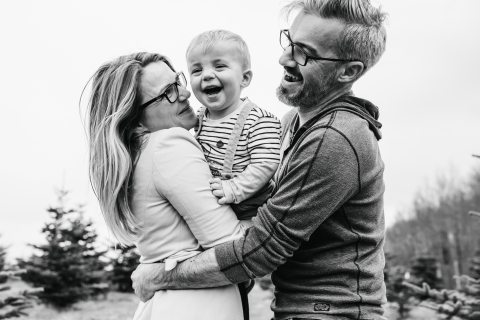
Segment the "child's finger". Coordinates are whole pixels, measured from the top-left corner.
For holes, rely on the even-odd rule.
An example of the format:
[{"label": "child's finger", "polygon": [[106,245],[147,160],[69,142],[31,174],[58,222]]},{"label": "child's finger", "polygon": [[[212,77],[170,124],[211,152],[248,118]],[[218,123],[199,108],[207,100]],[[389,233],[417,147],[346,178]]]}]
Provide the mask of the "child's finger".
[{"label": "child's finger", "polygon": [[224,197],[224,192],[221,190],[214,190],[212,191],[213,195],[215,195],[217,197],[222,198],[220,197]]},{"label": "child's finger", "polygon": [[210,184],[215,183],[219,183],[219,184],[221,183],[221,179],[219,178],[211,178],[213,179],[209,179],[209,182]]},{"label": "child's finger", "polygon": [[223,197],[219,199],[218,202],[218,203],[222,205],[225,204],[226,204],[226,199],[227,198]]},{"label": "child's finger", "polygon": [[221,184],[219,183],[214,183],[210,185],[211,189],[216,190],[221,190],[222,188]]}]

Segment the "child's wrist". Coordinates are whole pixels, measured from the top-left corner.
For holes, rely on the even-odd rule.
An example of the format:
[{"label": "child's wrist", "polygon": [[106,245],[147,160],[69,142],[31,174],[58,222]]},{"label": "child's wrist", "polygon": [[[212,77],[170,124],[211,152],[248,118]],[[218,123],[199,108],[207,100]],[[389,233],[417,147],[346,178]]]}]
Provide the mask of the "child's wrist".
[{"label": "child's wrist", "polygon": [[236,199],[235,195],[233,192],[233,191],[230,180],[222,180],[222,185],[224,196],[225,194],[226,203],[234,203]]}]

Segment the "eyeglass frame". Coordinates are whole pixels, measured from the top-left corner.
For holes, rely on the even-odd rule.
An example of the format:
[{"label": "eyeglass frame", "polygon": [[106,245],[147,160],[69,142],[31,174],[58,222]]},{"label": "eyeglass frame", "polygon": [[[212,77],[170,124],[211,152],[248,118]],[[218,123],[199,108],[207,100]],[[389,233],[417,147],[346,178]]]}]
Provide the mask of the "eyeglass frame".
[{"label": "eyeglass frame", "polygon": [[[340,61],[347,62],[361,62],[363,65],[365,70],[367,68],[363,62],[363,61],[355,59],[338,59],[332,58],[314,57],[310,56],[302,47],[291,40],[289,33],[289,29],[283,29],[281,30],[280,31],[280,36],[279,41],[282,48],[282,49],[287,50],[288,47],[284,48],[282,44],[282,34],[284,34],[287,38],[290,44],[292,57],[299,65],[304,66],[308,63],[308,60],[322,60],[327,61],[342,62]],[[302,64],[295,59],[294,50],[294,46],[296,46],[305,56],[305,62],[306,63]]]},{"label": "eyeglass frame", "polygon": [[[168,85],[163,92],[163,93],[139,106],[139,108],[143,110],[144,109],[153,103],[160,100],[164,97],[165,97],[170,104],[171,104],[175,103],[178,99],[180,94],[177,86],[181,86],[182,88],[186,88],[187,84],[187,80],[183,72],[181,71],[177,73],[176,74],[176,80],[175,82]],[[167,91],[171,88],[169,87],[174,86],[177,96],[175,100],[174,101],[170,101],[169,97],[168,99]],[[179,77],[182,76],[185,82],[185,86],[182,86],[179,82]]]}]

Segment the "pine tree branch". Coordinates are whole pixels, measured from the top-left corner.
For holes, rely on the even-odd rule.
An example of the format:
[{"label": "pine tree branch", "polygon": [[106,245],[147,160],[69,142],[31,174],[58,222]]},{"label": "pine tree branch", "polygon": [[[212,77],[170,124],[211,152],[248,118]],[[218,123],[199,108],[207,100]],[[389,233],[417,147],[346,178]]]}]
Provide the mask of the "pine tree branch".
[{"label": "pine tree branch", "polygon": [[478,218],[480,218],[480,213],[478,212],[472,211],[471,210],[468,214],[472,216],[474,216]]},{"label": "pine tree branch", "polygon": [[21,270],[7,271],[0,271],[0,276],[6,276],[10,278],[14,277],[14,278],[22,274],[24,274],[28,271],[25,269],[19,269]]},{"label": "pine tree branch", "polygon": [[[6,319],[16,317],[25,316],[29,315],[22,310],[29,308],[34,306],[33,302],[38,302],[38,298],[34,295],[43,291],[43,288],[33,288],[14,293],[2,294],[2,298],[0,298],[0,319]],[[26,269],[19,269],[21,270],[8,271],[4,271],[0,272],[0,276],[6,276],[11,279],[15,279],[18,278],[18,275],[26,273]],[[8,286],[3,286],[5,287],[0,287],[0,291],[6,292],[12,289]]]}]

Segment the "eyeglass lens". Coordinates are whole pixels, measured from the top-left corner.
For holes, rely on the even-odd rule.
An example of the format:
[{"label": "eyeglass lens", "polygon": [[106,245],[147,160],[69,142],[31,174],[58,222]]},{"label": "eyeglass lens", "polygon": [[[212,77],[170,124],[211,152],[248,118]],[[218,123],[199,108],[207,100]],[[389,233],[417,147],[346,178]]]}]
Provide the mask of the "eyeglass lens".
[{"label": "eyeglass lens", "polygon": [[167,98],[167,99],[170,103],[174,103],[178,98],[179,94],[178,87],[179,86],[186,88],[187,82],[186,84],[186,79],[182,71],[178,75],[177,82],[172,84],[166,89],[165,94]]},{"label": "eyeglass lens", "polygon": [[178,90],[176,84],[172,84],[166,89],[165,94],[166,96],[169,101],[169,102],[173,103],[178,97]]},{"label": "eyeglass lens", "polygon": [[292,55],[295,61],[301,65],[305,65],[306,61],[306,56],[304,52],[295,44],[291,42],[287,35],[283,30],[281,33],[280,39],[280,43],[282,47],[282,48],[286,50],[289,46],[292,46]]}]

